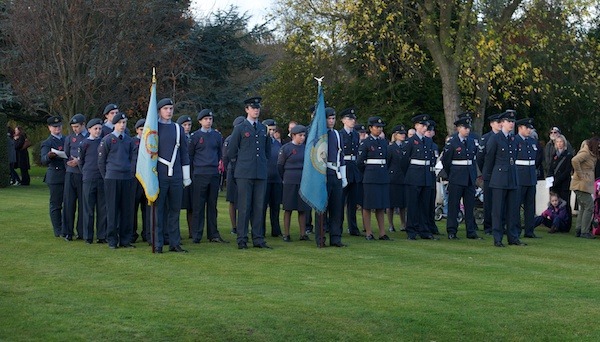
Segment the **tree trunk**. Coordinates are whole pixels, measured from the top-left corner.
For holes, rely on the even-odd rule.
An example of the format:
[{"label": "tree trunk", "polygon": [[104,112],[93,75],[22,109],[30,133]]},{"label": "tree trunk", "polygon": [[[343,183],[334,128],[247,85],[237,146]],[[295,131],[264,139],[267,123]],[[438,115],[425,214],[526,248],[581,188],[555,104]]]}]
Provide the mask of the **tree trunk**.
[{"label": "tree trunk", "polygon": [[461,97],[458,85],[458,67],[453,65],[448,65],[440,64],[439,66],[442,83],[442,90],[444,111],[447,133],[449,135],[454,133],[454,122],[461,111]]}]

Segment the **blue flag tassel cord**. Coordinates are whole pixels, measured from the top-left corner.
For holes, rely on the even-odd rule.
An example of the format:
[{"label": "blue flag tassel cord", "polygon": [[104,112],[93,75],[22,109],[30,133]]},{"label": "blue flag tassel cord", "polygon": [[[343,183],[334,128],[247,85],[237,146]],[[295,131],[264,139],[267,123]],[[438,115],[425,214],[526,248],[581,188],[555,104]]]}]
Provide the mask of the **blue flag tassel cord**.
[{"label": "blue flag tassel cord", "polygon": [[318,245],[322,248],[324,243],[323,218],[323,214],[326,209],[327,205],[326,168],[328,146],[327,135],[327,129],[325,113],[325,104],[323,91],[321,83],[322,79],[316,79],[319,82],[317,104],[314,116],[312,120],[306,141],[306,145],[301,182],[299,194],[304,201],[319,214],[321,240]]},{"label": "blue flag tassel cord", "polygon": [[151,91],[147,114],[138,153],[138,161],[136,167],[136,176],[143,188],[150,207],[151,215],[151,231],[152,253],[155,253],[156,229],[156,225],[155,202],[159,194],[158,177],[157,173],[158,145],[158,118],[156,94],[156,78],[155,69],[153,69],[153,73]]}]

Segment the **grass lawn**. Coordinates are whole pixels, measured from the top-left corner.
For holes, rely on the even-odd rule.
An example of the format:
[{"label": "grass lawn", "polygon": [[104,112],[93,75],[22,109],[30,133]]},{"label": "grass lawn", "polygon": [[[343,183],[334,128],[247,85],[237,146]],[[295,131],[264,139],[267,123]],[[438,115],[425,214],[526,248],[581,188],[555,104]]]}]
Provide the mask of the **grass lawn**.
[{"label": "grass lawn", "polygon": [[299,242],[295,216],[291,244],[269,236],[267,240],[274,250],[252,249],[238,250],[230,230],[224,196],[219,199],[219,228],[230,244],[194,244],[182,233],[188,254],[168,253],[153,256],[148,245],[138,243],[136,249],[109,250],[107,245],[86,245],[81,241],[68,242],[54,237],[48,215],[48,191],[41,179],[44,170],[34,167],[31,187],[0,188],[0,341],[138,340],[249,341],[390,341],[409,340],[426,341],[487,340],[529,341],[600,340],[600,328],[596,321],[600,309],[600,268],[597,261],[600,241],[576,239],[573,233],[548,235],[546,228],[536,231],[543,239],[527,240],[528,247],[494,248],[490,237],[482,241],[466,240],[463,225],[459,230],[460,241],[407,241],[403,232],[389,234],[395,241],[370,241],[345,235],[343,240],[350,247],[316,249],[314,242]]}]

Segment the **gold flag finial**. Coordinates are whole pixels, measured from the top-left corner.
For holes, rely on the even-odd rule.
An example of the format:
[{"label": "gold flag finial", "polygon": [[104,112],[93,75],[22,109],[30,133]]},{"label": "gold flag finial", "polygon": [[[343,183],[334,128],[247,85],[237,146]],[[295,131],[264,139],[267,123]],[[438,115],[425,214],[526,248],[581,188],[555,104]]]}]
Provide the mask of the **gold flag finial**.
[{"label": "gold flag finial", "polygon": [[156,72],[154,66],[153,68],[152,83],[155,84],[156,82]]}]

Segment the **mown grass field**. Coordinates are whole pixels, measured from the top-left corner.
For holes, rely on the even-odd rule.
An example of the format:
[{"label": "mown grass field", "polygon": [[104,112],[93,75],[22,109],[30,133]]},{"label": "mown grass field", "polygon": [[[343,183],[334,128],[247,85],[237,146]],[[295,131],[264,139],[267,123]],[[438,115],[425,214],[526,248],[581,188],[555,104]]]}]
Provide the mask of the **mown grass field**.
[{"label": "mown grass field", "polygon": [[169,253],[154,256],[147,245],[138,242],[136,249],[109,250],[106,245],[86,245],[81,241],[67,242],[53,236],[48,217],[48,192],[40,177],[44,170],[36,169],[31,187],[0,188],[0,341],[77,341],[100,340],[123,341],[141,340],[238,341],[515,341],[596,341],[600,339],[600,328],[597,322],[600,310],[600,269],[598,265],[600,241],[577,239],[571,234],[547,234],[547,228],[536,231],[543,239],[527,240],[528,247],[494,248],[490,237],[482,241],[467,240],[462,225],[458,241],[407,241],[401,232],[389,234],[395,241],[367,241],[362,238],[343,236],[348,248],[316,248],[314,242],[297,242],[298,229],[294,218],[292,244],[268,236],[267,241],[274,250],[252,249],[238,250],[231,235],[224,198],[219,199],[219,226],[222,234],[231,244],[192,243],[186,237],[183,241],[189,254]]}]

